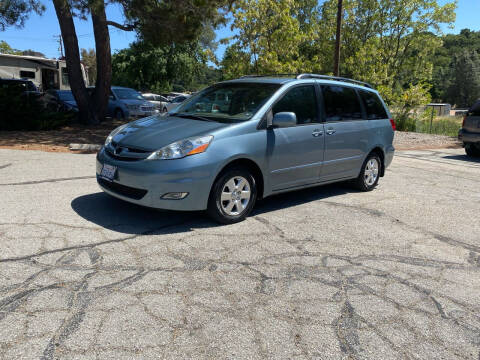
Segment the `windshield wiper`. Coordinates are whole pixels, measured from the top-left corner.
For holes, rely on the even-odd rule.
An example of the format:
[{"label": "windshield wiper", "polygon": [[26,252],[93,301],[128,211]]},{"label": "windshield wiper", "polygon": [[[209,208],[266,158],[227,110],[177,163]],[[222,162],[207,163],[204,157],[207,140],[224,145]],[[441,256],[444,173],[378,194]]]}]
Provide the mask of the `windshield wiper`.
[{"label": "windshield wiper", "polygon": [[171,116],[181,117],[184,118],[188,118],[196,120],[206,121],[211,122],[216,122],[212,119],[192,114],[184,113],[172,113]]}]

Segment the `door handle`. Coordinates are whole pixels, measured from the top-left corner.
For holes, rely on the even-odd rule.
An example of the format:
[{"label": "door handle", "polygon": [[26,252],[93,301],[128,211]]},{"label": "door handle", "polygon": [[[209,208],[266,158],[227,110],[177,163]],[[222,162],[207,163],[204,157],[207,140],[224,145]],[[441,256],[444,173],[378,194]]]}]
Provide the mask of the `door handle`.
[{"label": "door handle", "polygon": [[335,133],[337,131],[333,129],[329,129],[326,131],[327,135],[331,135]]},{"label": "door handle", "polygon": [[317,137],[321,136],[322,134],[323,136],[323,131],[321,131],[317,129],[316,129],[312,132],[312,136]]}]

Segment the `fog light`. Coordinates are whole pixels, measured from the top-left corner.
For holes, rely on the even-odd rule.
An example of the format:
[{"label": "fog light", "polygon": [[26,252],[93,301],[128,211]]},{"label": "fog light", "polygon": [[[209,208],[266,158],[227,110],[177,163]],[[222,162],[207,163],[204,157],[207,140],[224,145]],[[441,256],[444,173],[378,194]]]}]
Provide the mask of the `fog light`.
[{"label": "fog light", "polygon": [[167,193],[162,196],[161,198],[163,199],[178,200],[183,199],[189,194],[186,192],[170,192],[172,193]]}]

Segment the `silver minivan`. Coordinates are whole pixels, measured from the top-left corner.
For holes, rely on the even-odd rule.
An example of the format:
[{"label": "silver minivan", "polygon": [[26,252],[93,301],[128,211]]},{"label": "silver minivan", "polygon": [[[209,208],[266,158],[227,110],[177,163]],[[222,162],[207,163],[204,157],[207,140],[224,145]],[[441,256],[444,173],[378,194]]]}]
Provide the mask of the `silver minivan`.
[{"label": "silver minivan", "polygon": [[148,207],[175,210],[206,210],[212,218],[221,223],[233,223],[243,220],[252,210],[257,199],[284,192],[336,182],[350,180],[355,187],[363,191],[373,190],[392,160],[394,153],[393,141],[395,125],[386,106],[376,90],[367,84],[350,79],[310,74],[301,74],[291,77],[249,76],[216,84],[201,91],[188,99],[167,116],[153,116],[126,124],[114,130],[107,138],[104,146],[97,155],[97,181],[105,192],[120,199]]}]

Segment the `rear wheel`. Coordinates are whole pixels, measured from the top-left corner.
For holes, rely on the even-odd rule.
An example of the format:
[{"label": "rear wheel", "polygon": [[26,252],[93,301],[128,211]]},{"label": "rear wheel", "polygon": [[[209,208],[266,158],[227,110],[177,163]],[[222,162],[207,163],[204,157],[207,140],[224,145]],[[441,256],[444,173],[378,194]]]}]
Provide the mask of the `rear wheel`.
[{"label": "rear wheel", "polygon": [[480,151],[478,147],[475,144],[471,143],[465,143],[465,151],[468,156],[475,157],[479,157],[480,155]]},{"label": "rear wheel", "polygon": [[116,109],[114,113],[114,117],[117,119],[123,120],[125,117],[124,112],[120,109]]},{"label": "rear wheel", "polygon": [[257,195],[257,190],[255,180],[253,176],[247,169],[241,168],[233,168],[223,173],[214,183],[209,199],[208,207],[207,211],[211,218],[216,221],[223,224],[233,224],[244,220],[254,207]]},{"label": "rear wheel", "polygon": [[380,157],[375,153],[373,153],[368,156],[363,165],[360,174],[354,183],[356,188],[362,191],[370,191],[374,189],[377,185],[379,180],[382,163]]}]

